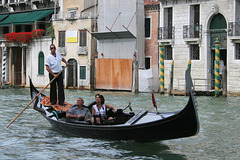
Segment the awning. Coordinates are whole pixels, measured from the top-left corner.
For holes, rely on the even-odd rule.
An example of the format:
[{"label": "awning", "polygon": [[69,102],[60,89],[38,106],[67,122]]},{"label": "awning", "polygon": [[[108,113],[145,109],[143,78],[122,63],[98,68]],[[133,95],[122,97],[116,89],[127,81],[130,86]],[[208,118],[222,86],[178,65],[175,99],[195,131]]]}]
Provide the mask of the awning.
[{"label": "awning", "polygon": [[7,17],[9,15],[7,14],[3,14],[1,15],[0,16],[0,21],[1,21]]},{"label": "awning", "polygon": [[99,40],[104,39],[117,39],[132,38],[136,38],[131,32],[127,31],[120,31],[118,32],[101,32],[91,33],[95,38]]},{"label": "awning", "polygon": [[39,20],[45,17],[54,12],[54,11],[52,8],[51,10],[47,10],[35,11],[20,13],[10,14],[8,18],[7,18],[1,22],[0,21],[0,26],[8,26],[14,24],[12,25],[27,24],[31,24],[38,20]]}]

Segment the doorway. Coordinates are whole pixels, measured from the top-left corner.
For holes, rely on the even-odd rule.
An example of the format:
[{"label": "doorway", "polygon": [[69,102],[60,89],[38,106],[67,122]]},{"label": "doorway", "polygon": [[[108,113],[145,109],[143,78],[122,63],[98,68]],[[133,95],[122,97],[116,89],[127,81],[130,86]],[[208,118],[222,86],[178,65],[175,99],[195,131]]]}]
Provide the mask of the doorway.
[{"label": "doorway", "polygon": [[77,61],[75,59],[71,59],[68,61],[69,65],[67,71],[68,75],[67,76],[67,88],[75,88],[73,89],[77,88],[78,84],[77,73]]},{"label": "doorway", "polygon": [[14,86],[18,86],[22,85],[22,48],[18,47],[13,47],[12,50],[13,55],[12,58],[12,73],[13,71],[12,81]]},{"label": "doorway", "polygon": [[215,87],[215,43],[217,39],[220,43],[220,69],[220,84],[222,87],[222,82],[221,84],[222,78],[222,70],[223,66],[227,67],[227,34],[226,30],[227,28],[227,24],[225,19],[223,15],[219,13],[213,17],[210,23],[210,39],[211,57],[211,89],[214,89]]}]

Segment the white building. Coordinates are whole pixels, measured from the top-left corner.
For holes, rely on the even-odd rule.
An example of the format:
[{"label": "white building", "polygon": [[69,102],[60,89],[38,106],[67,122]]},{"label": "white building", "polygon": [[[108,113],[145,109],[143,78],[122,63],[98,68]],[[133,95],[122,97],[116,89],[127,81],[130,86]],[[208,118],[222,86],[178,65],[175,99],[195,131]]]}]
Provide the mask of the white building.
[{"label": "white building", "polygon": [[238,80],[240,79],[240,0],[164,0],[160,0],[160,21],[159,36],[158,38],[159,44],[164,44],[165,60],[165,88],[167,88],[169,81],[169,72],[171,68],[172,59],[174,62],[174,80],[173,89],[184,89],[184,79],[185,71],[188,65],[188,61],[191,60],[191,74],[197,89],[202,90],[207,90],[214,89],[214,82],[215,76],[214,71],[215,49],[215,41],[218,36],[220,43],[220,63],[227,67],[227,87],[228,93],[240,93],[240,84]]}]

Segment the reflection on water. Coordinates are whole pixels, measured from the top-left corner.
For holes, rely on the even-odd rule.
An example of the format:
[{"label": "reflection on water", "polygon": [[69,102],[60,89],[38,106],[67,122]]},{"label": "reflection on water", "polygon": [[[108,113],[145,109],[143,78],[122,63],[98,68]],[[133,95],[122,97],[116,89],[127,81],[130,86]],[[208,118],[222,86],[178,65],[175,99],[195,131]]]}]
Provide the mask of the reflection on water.
[{"label": "reflection on water", "polygon": [[[1,129],[0,138],[0,159],[79,159],[164,159],[184,160],[189,159],[239,159],[240,155],[239,134],[240,128],[239,124],[240,120],[240,106],[239,108],[240,97],[214,98],[216,97],[197,97],[200,123],[201,128],[199,134],[193,137],[150,143],[141,143],[121,141],[106,141],[86,138],[72,137],[54,130],[47,121],[40,116],[37,112],[32,109],[32,105],[27,109],[23,113],[8,129],[5,128],[9,123],[30,101],[29,89],[10,89],[0,90],[0,97],[1,101],[0,114],[1,121],[0,125]],[[100,92],[106,99],[106,103],[112,104],[118,108],[122,108],[128,105],[130,100],[133,109],[136,113],[142,109],[152,111],[156,111],[152,106],[151,93],[142,93],[137,95],[129,92]],[[174,111],[182,109],[187,104],[188,97],[178,97],[155,94],[156,99],[159,111]],[[76,103],[77,97],[83,97],[87,105],[94,100],[94,95],[99,92],[93,91],[66,90],[66,100],[70,103]],[[45,90],[44,94],[49,95],[49,90]]]}]

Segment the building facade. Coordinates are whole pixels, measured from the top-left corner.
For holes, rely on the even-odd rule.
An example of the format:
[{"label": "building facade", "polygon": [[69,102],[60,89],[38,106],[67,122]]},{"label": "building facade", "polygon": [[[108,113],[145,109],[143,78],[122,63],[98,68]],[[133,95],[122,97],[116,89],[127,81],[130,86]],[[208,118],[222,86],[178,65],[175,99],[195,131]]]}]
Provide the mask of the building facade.
[{"label": "building facade", "polygon": [[[27,76],[31,77],[34,84],[38,87],[43,87],[49,83],[48,73],[45,68],[45,59],[50,52],[50,46],[52,43],[56,44],[57,50],[71,65],[64,71],[64,83],[66,88],[90,88],[90,72],[92,53],[95,53],[96,43],[89,32],[93,32],[96,28],[97,1],[93,0],[89,1],[85,0],[78,1],[58,0],[5,0],[0,2],[0,10],[1,60],[1,84],[8,83],[14,86],[29,86]],[[38,29],[44,29],[45,31],[44,35],[39,38],[35,38],[29,43],[14,41],[9,41],[4,38],[5,34],[10,33],[19,34],[23,35]]]},{"label": "building facade", "polygon": [[[144,70],[140,70],[140,75],[141,71],[149,80],[149,72],[150,72],[152,76],[150,79],[148,86],[145,87],[145,91],[151,91],[158,92],[160,88],[159,74],[159,60],[158,39],[158,30],[159,26],[160,6],[160,2],[158,1],[146,0],[144,1],[145,25],[145,50],[144,48],[145,56],[145,72]],[[142,83],[141,81],[144,81],[144,78],[138,83]],[[142,82],[145,83],[147,82]],[[141,79],[141,75],[140,76]]]},{"label": "building facade", "polygon": [[205,0],[160,0],[160,18],[158,40],[159,45],[163,45],[164,51],[165,89],[168,86],[172,61],[174,61],[174,70],[173,89],[185,89],[184,75],[190,59],[191,65],[191,73],[196,90],[214,90],[215,72],[215,42],[218,40],[220,44],[220,57],[219,61],[220,75],[221,79],[222,68],[226,67],[227,71],[227,90],[229,94],[239,93],[240,89],[240,84],[238,80],[240,77],[240,65],[239,56],[240,52],[239,48],[240,42],[240,34],[239,30],[240,14],[239,15],[240,4],[240,0],[223,0],[217,1],[213,0],[209,1]]},{"label": "building facade", "polygon": [[[56,7],[55,1],[45,0],[33,0],[29,1],[25,0],[0,0],[0,33],[1,37],[0,42],[1,52],[1,83],[3,84],[6,82],[14,86],[26,86],[28,83],[27,76],[34,77],[34,81],[38,81],[36,85],[46,84],[47,80],[44,75],[44,53],[46,53],[50,50],[48,46],[51,44],[51,38],[46,36],[46,32],[42,36],[33,34],[33,30],[35,34],[35,31],[41,29],[45,31],[50,26],[50,22],[49,22]],[[10,34],[8,33],[13,33],[9,36],[7,41],[5,35]]]},{"label": "building facade", "polygon": [[63,5],[59,11],[53,15],[53,23],[55,34],[54,44],[56,44],[57,52],[61,53],[64,58],[69,62],[70,66],[66,70],[64,79],[66,88],[74,88],[89,89],[94,86],[94,82],[90,80],[94,80],[94,76],[91,76],[92,70],[94,70],[94,55],[96,55],[96,40],[92,38],[90,33],[97,31],[97,24],[96,26],[97,18],[97,1],[95,0],[87,1],[89,0],[74,0],[76,1],[68,0],[64,0]]}]

